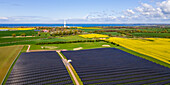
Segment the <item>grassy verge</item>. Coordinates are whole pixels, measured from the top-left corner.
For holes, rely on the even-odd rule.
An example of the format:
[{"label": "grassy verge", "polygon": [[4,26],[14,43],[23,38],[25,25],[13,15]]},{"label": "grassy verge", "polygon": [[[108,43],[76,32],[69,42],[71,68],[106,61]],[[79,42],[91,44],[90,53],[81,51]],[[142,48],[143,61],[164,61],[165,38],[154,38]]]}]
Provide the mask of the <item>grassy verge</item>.
[{"label": "grassy verge", "polygon": [[27,51],[25,50],[29,47],[28,46],[24,46],[21,50],[17,57],[12,64],[11,67],[8,72],[2,84],[3,85],[5,85],[6,82],[13,68],[13,67],[21,54],[22,53]]},{"label": "grassy verge", "polygon": [[[73,43],[59,44],[54,44],[40,45],[31,45],[30,51],[31,50],[62,50],[60,49],[73,50],[75,48],[83,47],[82,48],[82,49],[86,49],[101,48],[106,48],[101,45],[110,45],[111,47],[115,47],[115,45],[113,45],[113,44],[101,41],[102,42],[85,42]],[[45,47],[43,49],[40,47]]]},{"label": "grassy verge", "polygon": [[[78,81],[80,85],[83,85],[83,83],[75,70],[71,64],[70,65],[70,66],[74,74]],[[76,84],[70,72],[66,66],[66,68],[74,84],[75,85],[76,85]],[[67,59],[61,52],[61,54],[64,58],[64,59],[68,60]],[[60,57],[61,57],[61,56],[60,55]]]},{"label": "grassy verge", "polygon": [[170,68],[170,64],[164,63],[166,62],[161,61],[149,56],[142,54],[139,53],[129,49],[122,47],[114,47],[116,48],[124,51],[131,54],[145,59],[153,62],[161,65],[166,67]]}]

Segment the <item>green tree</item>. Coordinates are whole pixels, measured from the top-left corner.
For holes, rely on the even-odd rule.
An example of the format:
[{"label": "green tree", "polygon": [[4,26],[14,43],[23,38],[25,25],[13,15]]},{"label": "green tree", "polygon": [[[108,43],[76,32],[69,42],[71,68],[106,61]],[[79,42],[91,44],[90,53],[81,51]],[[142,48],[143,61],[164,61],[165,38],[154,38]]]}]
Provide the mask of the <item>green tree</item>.
[{"label": "green tree", "polygon": [[12,34],[13,37],[17,37],[16,36],[15,32],[14,34]]},{"label": "green tree", "polygon": [[47,36],[47,33],[45,33],[45,36]]},{"label": "green tree", "polygon": [[59,35],[63,35],[63,32],[61,31],[60,30]]},{"label": "green tree", "polygon": [[111,37],[113,35],[111,34],[107,34]]},{"label": "green tree", "polygon": [[52,37],[55,37],[55,34],[53,32]]},{"label": "green tree", "polygon": [[70,29],[69,34],[72,35],[73,33],[72,29],[71,31]]},{"label": "green tree", "polygon": [[63,31],[63,35],[66,35],[66,33],[67,32]]},{"label": "green tree", "polygon": [[78,30],[75,30],[74,32],[75,36],[78,32]]},{"label": "green tree", "polygon": [[27,34],[23,33],[19,36],[25,37],[26,35]]}]

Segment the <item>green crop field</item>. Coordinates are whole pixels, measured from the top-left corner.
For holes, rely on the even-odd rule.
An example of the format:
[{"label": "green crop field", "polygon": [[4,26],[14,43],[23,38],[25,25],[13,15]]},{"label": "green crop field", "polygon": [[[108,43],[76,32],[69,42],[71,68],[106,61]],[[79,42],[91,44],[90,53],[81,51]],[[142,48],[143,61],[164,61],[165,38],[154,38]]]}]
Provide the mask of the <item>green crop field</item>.
[{"label": "green crop field", "polygon": [[106,30],[137,30],[133,28],[122,28],[118,29],[114,28],[116,29],[112,28],[108,28],[110,29],[103,29]]},{"label": "green crop field", "polygon": [[148,29],[138,29],[136,30],[147,31],[156,31],[156,32],[168,30],[166,31],[170,32],[170,29],[158,28],[150,28]]},{"label": "green crop field", "polygon": [[4,47],[0,47],[0,82],[1,84],[3,80],[8,71],[8,70],[17,56],[23,47],[24,46],[8,46]]},{"label": "green crop field", "polygon": [[38,32],[33,31],[35,30],[19,30],[17,31],[0,31],[0,37],[8,36],[12,36],[12,34],[16,34],[16,36],[20,36],[23,32],[24,33],[28,36],[32,36],[33,33],[34,35],[38,33]]},{"label": "green crop field", "polygon": [[[99,48],[105,48],[101,45],[111,45],[109,46],[114,47],[116,46],[110,43],[104,42],[84,42],[82,43],[73,43],[59,44],[55,44],[41,45],[31,45],[30,51],[31,50],[62,50],[60,49],[73,50],[75,48],[83,47],[82,48],[82,49],[86,49]],[[45,49],[40,48],[42,47],[45,47]]]},{"label": "green crop field", "polygon": [[78,29],[83,31],[86,32],[92,32],[96,30],[104,30],[102,29]]},{"label": "green crop field", "polygon": [[114,32],[104,32],[100,34],[104,34],[109,35],[109,34],[114,35],[122,35],[120,33]]},{"label": "green crop field", "polygon": [[132,35],[139,37],[166,37],[170,36],[170,33],[132,33]]},{"label": "green crop field", "polygon": [[[45,42],[49,42],[64,41],[68,41],[83,40],[89,40],[84,38],[83,38],[77,35],[70,35],[72,36],[68,36],[60,37],[58,36],[54,38],[49,39],[47,38],[42,38],[34,37],[30,38],[32,37],[28,38],[22,38],[24,39],[20,38],[16,39],[18,38],[12,38],[8,39],[8,38],[3,39],[5,38],[0,38],[1,42],[0,40],[0,43],[11,41],[9,42],[13,42],[14,43],[10,43],[0,44],[0,46],[4,46],[15,45],[22,45],[35,44]],[[14,42],[14,41],[18,41],[19,42]]]},{"label": "green crop field", "polygon": [[0,43],[10,42],[23,41],[28,40],[39,39],[39,37],[22,37],[18,38],[0,38]]}]

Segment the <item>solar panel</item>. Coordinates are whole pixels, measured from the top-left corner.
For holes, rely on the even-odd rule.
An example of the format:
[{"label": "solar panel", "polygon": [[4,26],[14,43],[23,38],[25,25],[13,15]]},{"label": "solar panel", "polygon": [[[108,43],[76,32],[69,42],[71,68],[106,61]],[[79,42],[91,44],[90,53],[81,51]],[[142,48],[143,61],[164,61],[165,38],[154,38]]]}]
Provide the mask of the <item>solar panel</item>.
[{"label": "solar panel", "polygon": [[165,80],[170,79],[169,77],[167,77],[170,73],[170,69],[160,65],[147,60],[130,54],[115,48],[100,48],[98,49],[85,50],[73,51],[62,51],[62,52],[66,57],[67,59],[71,59],[72,61],[71,63],[82,80],[84,84],[117,84],[126,83],[130,84],[135,82],[142,83],[146,83],[146,80],[150,80],[158,78],[162,78],[166,77]]},{"label": "solar panel", "polygon": [[22,53],[19,58],[15,64],[11,73],[8,79],[7,80],[6,84],[8,85],[17,84],[21,85],[24,84],[56,84],[60,83],[67,84],[73,84],[69,75],[61,59],[58,54],[54,51],[48,51],[46,52],[38,52]]}]

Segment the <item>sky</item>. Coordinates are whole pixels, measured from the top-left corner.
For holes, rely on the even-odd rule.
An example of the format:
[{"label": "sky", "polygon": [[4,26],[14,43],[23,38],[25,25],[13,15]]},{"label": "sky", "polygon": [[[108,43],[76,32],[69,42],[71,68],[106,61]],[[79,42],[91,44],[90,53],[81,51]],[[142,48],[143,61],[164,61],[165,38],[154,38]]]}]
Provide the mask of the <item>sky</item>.
[{"label": "sky", "polygon": [[65,20],[69,23],[170,23],[170,0],[0,0],[0,24],[3,23],[61,23]]}]

